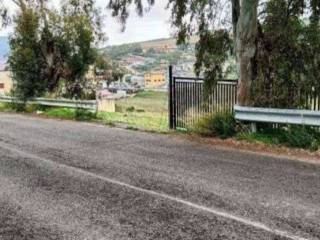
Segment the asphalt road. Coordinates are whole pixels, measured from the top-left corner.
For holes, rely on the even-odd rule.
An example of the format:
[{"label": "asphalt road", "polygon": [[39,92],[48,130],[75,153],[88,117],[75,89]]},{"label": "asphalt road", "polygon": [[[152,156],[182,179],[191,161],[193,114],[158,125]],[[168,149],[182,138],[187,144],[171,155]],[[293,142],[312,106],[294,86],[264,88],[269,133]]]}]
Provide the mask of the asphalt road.
[{"label": "asphalt road", "polygon": [[211,146],[190,142],[177,137],[145,133],[106,127],[92,124],[34,118],[18,115],[0,113],[0,240],[55,239],[82,240],[137,239],[176,239],[245,240],[320,239],[320,166],[302,162],[221,149]]}]

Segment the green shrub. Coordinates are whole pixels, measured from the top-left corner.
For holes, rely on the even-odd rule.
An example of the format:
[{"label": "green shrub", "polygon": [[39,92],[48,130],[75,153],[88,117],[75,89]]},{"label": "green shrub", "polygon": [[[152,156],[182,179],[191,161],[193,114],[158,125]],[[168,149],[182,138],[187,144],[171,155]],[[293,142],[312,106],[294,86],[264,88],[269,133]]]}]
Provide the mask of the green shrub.
[{"label": "green shrub", "polygon": [[42,114],[49,117],[53,117],[63,119],[67,119],[71,120],[74,119],[75,113],[76,112],[72,109],[64,108],[52,108],[48,109]]},{"label": "green shrub", "polygon": [[9,112],[15,110],[14,107],[15,106],[11,103],[0,103],[0,111],[7,112]]},{"label": "green shrub", "polygon": [[246,140],[252,142],[262,142],[269,145],[277,145],[281,144],[289,147],[309,149],[314,151],[318,149],[320,145],[320,135],[319,131],[313,128],[304,126],[288,125],[290,126],[284,125],[286,126],[280,126],[277,128],[262,128],[260,127],[257,133],[252,133],[244,132],[237,134],[237,138],[241,140]]},{"label": "green shrub", "polygon": [[318,131],[309,127],[301,126],[289,126],[288,128],[286,137],[288,145],[292,147],[305,148],[307,148],[313,150],[317,150],[319,146],[320,139]]},{"label": "green shrub", "polygon": [[136,111],[139,113],[144,113],[146,111],[143,109],[137,109]]},{"label": "green shrub", "polygon": [[131,106],[132,107],[129,107],[125,110],[128,112],[134,112],[135,111],[135,107]]},{"label": "green shrub", "polygon": [[24,111],[28,113],[33,113],[37,111],[38,109],[38,105],[34,104],[26,104]]},{"label": "green shrub", "polygon": [[204,117],[196,124],[193,130],[194,132],[203,136],[209,137],[216,136],[223,138],[223,139],[226,138],[234,136],[236,132],[236,123],[233,114],[225,112],[220,112],[222,113],[215,113],[215,114]]},{"label": "green shrub", "polygon": [[37,110],[43,112],[47,111],[51,108],[49,106],[39,105],[37,105]]},{"label": "green shrub", "polygon": [[93,119],[96,119],[97,118],[97,114],[93,112],[83,109],[76,109],[75,114],[75,120],[80,121],[89,121]]},{"label": "green shrub", "polygon": [[117,104],[115,106],[115,111],[121,113],[123,112],[123,107],[121,105]]}]

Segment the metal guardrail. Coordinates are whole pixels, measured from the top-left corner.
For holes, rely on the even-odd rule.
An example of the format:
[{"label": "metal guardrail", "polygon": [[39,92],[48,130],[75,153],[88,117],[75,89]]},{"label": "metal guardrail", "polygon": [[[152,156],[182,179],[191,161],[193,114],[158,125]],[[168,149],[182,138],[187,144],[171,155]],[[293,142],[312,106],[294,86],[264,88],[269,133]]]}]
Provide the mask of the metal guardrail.
[{"label": "metal guardrail", "polygon": [[[84,109],[93,110],[95,111],[97,108],[97,101],[93,100],[81,100],[81,101],[65,99],[54,99],[40,98],[36,98],[29,101],[27,102],[31,104],[36,104],[44,106],[60,107],[69,108],[80,108]],[[16,98],[5,96],[0,96],[0,102],[8,103],[12,103],[17,102]]]},{"label": "metal guardrail", "polygon": [[320,126],[320,111],[319,111],[288,109],[260,108],[248,107],[236,106],[234,107],[235,113],[235,117],[237,120],[250,122],[253,123],[260,122],[269,123],[290,124],[301,125],[316,126]]}]

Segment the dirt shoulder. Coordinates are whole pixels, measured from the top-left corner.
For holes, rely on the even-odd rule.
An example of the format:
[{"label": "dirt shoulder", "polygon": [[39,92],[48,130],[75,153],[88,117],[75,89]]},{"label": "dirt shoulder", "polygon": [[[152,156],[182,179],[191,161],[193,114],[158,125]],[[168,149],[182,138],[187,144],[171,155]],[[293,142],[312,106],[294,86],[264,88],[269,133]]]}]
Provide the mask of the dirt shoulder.
[{"label": "dirt shoulder", "polygon": [[[216,148],[225,149],[234,151],[238,151],[263,155],[269,156],[281,159],[285,158],[292,160],[306,162],[316,164],[320,164],[320,150],[313,152],[303,149],[293,148],[289,148],[284,146],[270,145],[258,142],[250,142],[243,140],[238,140],[233,138],[224,140],[219,138],[206,138],[193,134],[184,134],[170,131],[166,132],[159,132],[148,130],[128,127],[127,125],[121,124],[115,124],[109,125],[100,121],[96,120],[94,121],[85,121],[82,123],[101,125],[107,127],[113,127],[135,131],[141,131],[153,134],[165,134],[173,136],[178,138],[181,140],[188,140],[196,143],[209,145]],[[23,113],[24,116],[35,117],[33,118],[50,119],[64,121],[76,121],[74,120],[62,119],[40,115],[33,113]],[[15,115],[16,113],[6,112],[6,114],[11,114]]]},{"label": "dirt shoulder", "polygon": [[184,138],[197,143],[209,145],[216,148],[225,149],[234,151],[238,151],[263,155],[269,156],[281,159],[285,158],[292,160],[299,161],[316,164],[320,164],[320,150],[313,152],[305,149],[289,148],[285,146],[268,145],[263,143],[255,142],[254,143],[243,140],[238,140],[233,138],[224,140],[217,138],[204,138],[196,135],[190,134],[177,134],[176,136],[180,138]]}]

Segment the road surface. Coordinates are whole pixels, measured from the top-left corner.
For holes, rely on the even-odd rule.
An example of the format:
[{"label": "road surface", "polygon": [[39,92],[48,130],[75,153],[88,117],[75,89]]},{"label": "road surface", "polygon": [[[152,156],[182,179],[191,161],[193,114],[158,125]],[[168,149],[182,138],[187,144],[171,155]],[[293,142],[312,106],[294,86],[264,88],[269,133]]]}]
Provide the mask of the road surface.
[{"label": "road surface", "polygon": [[81,240],[138,239],[225,240],[229,239],[246,240],[320,239],[320,165],[269,157],[261,155],[221,149],[215,147],[187,141],[177,137],[138,132],[106,127],[92,124],[34,118],[21,115],[0,113],[0,240],[54,239]]}]

